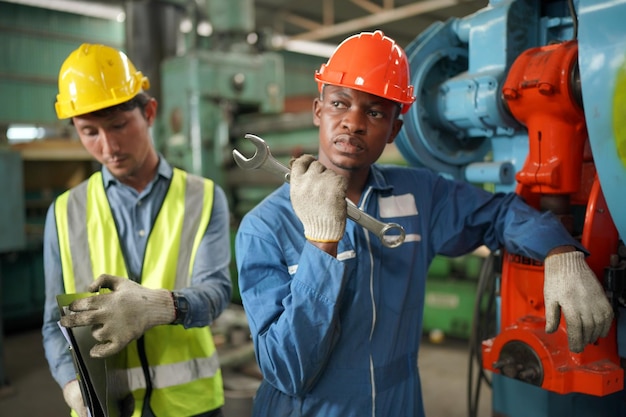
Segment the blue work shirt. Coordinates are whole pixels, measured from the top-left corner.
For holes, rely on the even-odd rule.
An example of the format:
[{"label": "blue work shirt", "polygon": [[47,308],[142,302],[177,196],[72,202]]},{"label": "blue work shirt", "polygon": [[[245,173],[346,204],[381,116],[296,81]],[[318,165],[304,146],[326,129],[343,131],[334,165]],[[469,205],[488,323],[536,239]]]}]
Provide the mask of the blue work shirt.
[{"label": "blue work shirt", "polygon": [[[196,256],[191,279],[192,286],[179,290],[189,300],[189,310],[183,324],[186,328],[206,326],[212,322],[230,302],[232,286],[229,267],[231,258],[230,243],[230,215],[224,191],[216,183],[214,194],[212,212],[209,225],[201,242]],[[152,226],[164,199],[173,175],[172,167],[160,156],[157,172],[154,178],[143,191],[139,192],[115,179],[105,166],[102,171],[106,193],[117,227],[123,253],[131,279],[139,282],[147,242]],[[77,376],[68,348],[68,344],[58,327],[57,322],[60,318],[56,296],[65,293],[53,202],[47,213],[44,234],[44,258],[46,294],[42,332],[45,354],[53,377],[62,388]]]},{"label": "blue work shirt", "polygon": [[430,263],[436,255],[460,256],[484,245],[494,250],[504,247],[511,252],[542,260],[552,248],[563,245],[580,246],[551,213],[540,213],[522,202],[515,194],[492,194],[470,184],[448,180],[426,169],[374,165],[359,203],[360,208],[382,221],[399,223],[406,230],[406,241],[397,248],[385,248],[378,238],[349,219],[335,258],[305,240],[302,224],[290,205],[289,184],[281,186],[244,217],[237,234],[235,247],[240,289],[258,360],[264,378],[255,398],[253,415],[272,417],[420,417],[424,415],[417,358],[422,332],[425,281]]}]

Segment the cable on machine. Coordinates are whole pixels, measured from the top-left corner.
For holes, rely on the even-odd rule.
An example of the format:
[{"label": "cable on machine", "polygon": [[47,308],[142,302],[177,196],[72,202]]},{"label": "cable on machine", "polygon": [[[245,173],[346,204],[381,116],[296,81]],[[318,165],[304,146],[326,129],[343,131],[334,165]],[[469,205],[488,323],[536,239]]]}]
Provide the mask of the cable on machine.
[{"label": "cable on machine", "polygon": [[[470,335],[469,346],[468,381],[468,387],[467,396],[469,417],[477,417],[480,394],[483,381],[491,388],[491,379],[482,366],[482,352],[481,345],[483,340],[493,337],[496,332],[495,316],[496,284],[500,271],[500,252],[491,252],[482,265],[478,281],[473,313],[472,327]],[[474,365],[477,365],[478,370],[474,376]]]}]

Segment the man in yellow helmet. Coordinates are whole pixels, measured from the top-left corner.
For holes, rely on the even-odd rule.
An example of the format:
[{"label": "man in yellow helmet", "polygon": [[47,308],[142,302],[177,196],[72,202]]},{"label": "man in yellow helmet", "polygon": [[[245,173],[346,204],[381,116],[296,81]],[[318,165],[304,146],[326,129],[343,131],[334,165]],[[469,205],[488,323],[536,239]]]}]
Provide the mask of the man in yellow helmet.
[{"label": "man in yellow helmet", "polygon": [[[376,164],[386,145],[392,142],[403,125],[399,115],[407,111],[414,99],[406,53],[391,39],[379,31],[349,36],[315,75],[321,93],[313,104],[313,121],[319,128],[319,156],[303,155],[292,162],[290,183],[282,186],[245,216],[237,232],[236,245],[239,285],[263,379],[254,401],[254,417],[424,417],[417,358],[421,337],[425,283],[429,266],[435,255],[460,256],[486,244],[492,251],[504,246],[510,252],[545,261],[546,332],[555,332],[562,312],[567,322],[570,349],[577,353],[610,330],[613,312],[600,284],[584,260],[584,250],[553,215],[540,213],[523,203],[515,194],[491,194],[470,184],[448,180],[429,170]],[[407,235],[403,245],[390,249],[366,229],[347,220],[346,197],[373,217],[402,225]]]},{"label": "man in yellow helmet", "polygon": [[[46,295],[43,330],[45,353],[53,376],[62,388],[64,397],[73,414],[83,417],[87,414],[68,347],[56,322],[68,327],[91,326],[96,344],[89,353],[93,358],[104,358],[125,350],[126,370],[134,403],[134,417],[220,416],[224,398],[220,366],[209,325],[229,303],[231,297],[229,226],[229,211],[223,190],[211,181],[172,167],[154,148],[150,130],[157,114],[157,102],[144,91],[150,86],[148,80],[121,51],[102,45],[83,44],[69,55],[60,69],[56,111],[60,119],[70,119],[84,147],[103,167],[87,180],[58,197],[49,209],[45,224],[44,251]],[[74,301],[70,306],[71,313],[60,318],[56,298],[59,293],[99,292],[93,296]],[[103,287],[112,291],[99,293]]]}]

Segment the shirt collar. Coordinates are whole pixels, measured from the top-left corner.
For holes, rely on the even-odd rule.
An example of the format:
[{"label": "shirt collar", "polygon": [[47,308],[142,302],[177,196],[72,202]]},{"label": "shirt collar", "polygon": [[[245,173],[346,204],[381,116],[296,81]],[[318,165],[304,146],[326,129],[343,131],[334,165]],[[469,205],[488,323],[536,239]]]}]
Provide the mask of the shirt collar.
[{"label": "shirt collar", "polygon": [[388,183],[383,171],[379,165],[373,164],[370,168],[370,173],[367,182],[366,187],[370,187],[376,191],[387,192],[392,192],[394,188],[392,184]]},{"label": "shirt collar", "polygon": [[[159,163],[157,168],[157,172],[151,183],[154,183],[160,176],[168,180],[171,180],[173,174],[173,170],[171,166],[160,153],[159,156]],[[102,171],[103,181],[106,188],[110,187],[108,186],[119,184],[119,182],[103,164]]]}]

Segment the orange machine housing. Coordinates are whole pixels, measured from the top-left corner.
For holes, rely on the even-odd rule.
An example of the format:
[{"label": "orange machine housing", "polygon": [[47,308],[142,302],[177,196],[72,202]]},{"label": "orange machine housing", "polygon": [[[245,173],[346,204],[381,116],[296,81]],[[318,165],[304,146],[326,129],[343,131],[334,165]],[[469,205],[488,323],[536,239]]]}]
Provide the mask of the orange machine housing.
[{"label": "orange machine housing", "polygon": [[[552,210],[591,253],[586,262],[601,281],[612,254],[618,253],[618,234],[610,215],[597,177],[589,146],[582,104],[576,89],[579,84],[577,60],[578,46],[576,40],[530,49],[518,57],[512,66],[502,90],[504,100],[513,116],[527,127],[529,136],[529,155],[522,170],[517,175],[518,185],[516,192],[538,210]],[[619,365],[615,323],[611,329],[609,335],[588,346],[579,354],[569,352],[565,321],[562,317],[558,330],[550,335],[545,332],[545,309],[543,295],[544,267],[542,262],[510,254],[504,252],[501,288],[500,333],[495,337],[483,342],[483,365],[486,369],[534,384],[553,392],[565,394],[574,392],[602,396],[623,390],[624,371]],[[586,207],[582,232],[574,227],[573,206]]]}]

